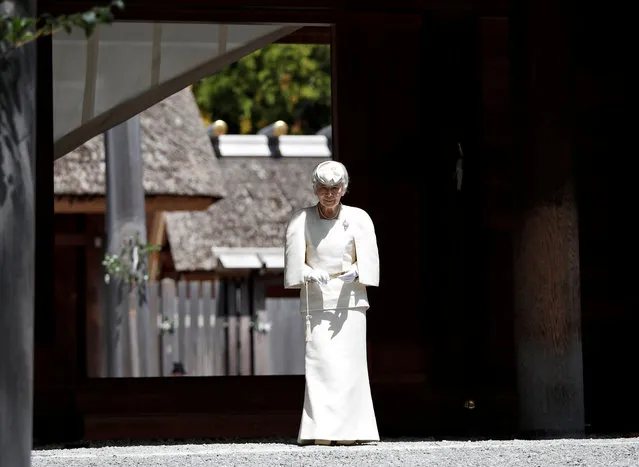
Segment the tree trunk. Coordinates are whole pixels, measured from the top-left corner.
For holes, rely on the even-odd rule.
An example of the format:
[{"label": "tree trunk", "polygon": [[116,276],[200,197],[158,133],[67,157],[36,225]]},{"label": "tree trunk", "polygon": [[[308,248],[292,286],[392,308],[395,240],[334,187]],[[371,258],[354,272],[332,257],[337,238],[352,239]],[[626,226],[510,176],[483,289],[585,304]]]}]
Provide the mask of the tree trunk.
[{"label": "tree trunk", "polygon": [[571,39],[571,15],[566,2],[517,0],[514,5],[511,27],[512,41],[512,79],[515,126],[515,149],[517,204],[517,226],[514,239],[515,327],[521,431],[534,436],[582,436],[585,428],[582,351],[578,225],[573,170],[573,152],[574,92],[575,86]]},{"label": "tree trunk", "polygon": [[[34,204],[35,96],[35,43],[10,52],[5,44],[0,44],[0,466],[25,467],[30,465],[32,439],[33,349],[34,276]],[[9,1],[0,4],[0,14],[35,15],[35,3],[27,0]]]}]

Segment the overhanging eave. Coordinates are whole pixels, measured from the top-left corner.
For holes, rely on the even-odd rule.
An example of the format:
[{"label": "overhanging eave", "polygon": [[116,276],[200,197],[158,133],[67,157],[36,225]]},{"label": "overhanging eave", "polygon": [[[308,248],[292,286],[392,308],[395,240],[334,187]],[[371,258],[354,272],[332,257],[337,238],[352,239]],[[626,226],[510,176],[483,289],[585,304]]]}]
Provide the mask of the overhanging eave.
[{"label": "overhanging eave", "polygon": [[148,23],[115,22],[111,25],[99,27],[88,41],[78,31],[69,35],[57,34],[54,40],[54,158],[62,157],[88,140],[123,122],[175,93],[251,53],[298,30],[302,25],[265,24],[255,25]]}]

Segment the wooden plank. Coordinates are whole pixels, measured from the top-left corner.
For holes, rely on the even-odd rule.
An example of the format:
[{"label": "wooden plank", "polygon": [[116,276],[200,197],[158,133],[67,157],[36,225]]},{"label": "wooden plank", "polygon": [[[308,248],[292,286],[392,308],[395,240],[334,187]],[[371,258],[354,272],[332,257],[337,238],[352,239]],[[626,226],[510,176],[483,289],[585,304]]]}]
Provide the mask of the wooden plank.
[{"label": "wooden plank", "polygon": [[238,349],[239,341],[239,320],[238,316],[227,316],[228,352],[228,366],[226,374],[229,376],[234,376],[239,375],[239,353]]},{"label": "wooden plank", "polygon": [[[194,196],[182,196],[163,195],[159,196],[146,196],[145,201],[145,209],[147,213],[159,211],[196,211],[205,210],[218,199],[214,197]],[[68,196],[56,196],[54,200],[54,210],[56,214],[98,214],[106,212],[106,202],[105,198],[101,196],[91,197],[84,197]]]},{"label": "wooden plank", "polygon": [[129,306],[127,316],[128,321],[129,343],[127,350],[130,367],[130,372],[128,376],[135,377],[141,376],[142,358],[140,335],[140,313],[141,311],[138,306],[137,293],[133,290],[128,296],[128,300]]},{"label": "wooden plank", "polygon": [[202,321],[201,336],[201,354],[202,376],[213,376],[213,360],[212,345],[215,323],[212,318],[214,301],[212,297],[213,291],[213,285],[211,281],[204,281],[201,285],[202,289],[201,310]]},{"label": "wooden plank", "polygon": [[214,291],[215,299],[212,310],[212,315],[213,337],[211,340],[213,363],[213,375],[218,376],[226,375],[227,336],[228,322],[225,316],[225,300],[223,290],[223,283],[219,280],[214,281]]},{"label": "wooden plank", "polygon": [[[151,227],[148,235],[149,243],[155,245],[162,247],[166,240],[166,228],[164,211],[160,211],[152,213]],[[159,251],[151,254],[148,260],[148,268],[149,282],[156,282],[161,271],[160,254]]]},{"label": "wooden plank", "polygon": [[[162,318],[166,320],[175,321],[177,313],[176,310],[176,291],[175,282],[171,279],[163,279],[161,283],[161,292],[162,302],[161,304]],[[174,335],[164,331],[161,338],[162,348],[162,376],[169,376],[172,374],[173,360],[177,351],[176,348]]]},{"label": "wooden plank", "polygon": [[305,348],[304,321],[300,312],[299,299],[283,298],[266,298],[266,320],[272,324],[268,336],[270,363],[270,375],[303,375],[305,371],[305,361],[304,356]]},{"label": "wooden plank", "polygon": [[267,309],[266,310],[265,282],[262,277],[256,276],[253,281],[253,304],[255,316],[255,326],[253,330],[253,349],[254,375],[267,375],[271,372],[269,343],[270,333]]},{"label": "wooden plank", "polygon": [[270,331],[259,327],[262,326],[266,326],[270,324],[268,320],[268,312],[264,309],[256,311],[256,328],[254,331],[254,351],[255,375],[270,375],[272,371],[270,345]]},{"label": "wooden plank", "polygon": [[207,370],[208,357],[207,352],[207,331],[209,323],[210,314],[205,307],[206,304],[210,304],[210,294],[208,297],[204,295],[205,291],[204,284],[200,283],[201,291],[198,303],[198,312],[197,343],[197,355],[198,375],[203,376],[208,375]]},{"label": "wooden plank", "polygon": [[188,283],[185,281],[179,281],[177,284],[177,293],[178,297],[177,306],[177,315],[176,320],[178,323],[175,343],[176,341],[177,352],[175,356],[174,363],[180,362],[184,367],[188,375],[189,373],[189,364],[187,352],[187,333],[190,328],[190,321],[187,290],[188,290]]},{"label": "wooden plank", "polygon": [[239,332],[238,328],[239,324],[237,317],[237,308],[238,296],[235,282],[230,280],[223,281],[225,300],[223,306],[223,313],[226,318],[226,369],[225,374],[231,376],[239,374],[239,353],[238,349],[239,341]]},{"label": "wooden plank", "polygon": [[239,318],[239,356],[240,362],[239,375],[251,375],[252,371],[252,352],[253,348],[252,343],[252,334],[251,327],[252,317],[248,315],[241,315]]},{"label": "wooden plank", "polygon": [[250,286],[251,280],[245,277],[237,281],[238,286],[237,293],[238,297],[237,308],[239,317],[238,326],[238,340],[239,375],[250,375],[252,372],[252,354],[253,348],[251,326],[252,317],[251,312],[251,295]]},{"label": "wooden plank", "polygon": [[[277,376],[204,378],[102,379],[89,381],[78,393],[77,410],[84,415],[85,439],[163,438],[212,437],[295,436],[303,404],[304,378],[299,376]],[[421,379],[371,383],[381,436],[433,436],[441,434],[447,413],[441,409],[455,404],[445,392],[437,393]],[[488,433],[517,411],[506,394],[499,393],[490,395],[494,402],[485,403],[490,410],[486,422]]]},{"label": "wooden plank", "polygon": [[198,350],[200,329],[200,307],[201,303],[200,296],[200,281],[192,281],[188,283],[189,287],[189,294],[188,325],[186,335],[188,336],[185,344],[186,352],[186,359],[188,363],[188,369],[187,373],[193,376],[201,376],[201,367],[199,359],[201,354]]},{"label": "wooden plank", "polygon": [[[271,414],[267,417],[257,413],[216,414],[206,413],[168,414],[143,414],[127,417],[114,417],[106,415],[88,415],[85,420],[85,440],[115,440],[128,439],[145,440],[157,438],[171,438],[175,439],[196,438],[223,438],[294,437],[299,427],[300,410],[292,410]],[[211,397],[210,394],[202,397]]]},{"label": "wooden plank", "polygon": [[161,376],[160,366],[161,362],[161,347],[160,343],[161,339],[160,334],[161,319],[160,304],[160,283],[149,283],[147,286],[148,301],[149,317],[149,321],[151,325],[151,329],[149,334],[151,354],[153,357],[148,363],[148,376],[153,377]]},{"label": "wooden plank", "polygon": [[[364,21],[368,24],[382,24],[385,18],[402,17],[408,14],[421,14],[425,12],[436,12],[442,14],[464,14],[498,16],[506,16],[508,12],[508,3],[504,0],[487,0],[479,2],[470,0],[443,1],[439,0],[401,0],[392,4],[378,0],[372,2],[329,0],[307,0],[302,3],[291,0],[225,0],[218,2],[209,2],[205,0],[189,0],[176,5],[165,0],[153,2],[149,0],[135,0],[126,2],[126,10],[115,12],[118,19],[142,21],[231,22],[243,23],[258,22],[285,22],[311,24],[328,24],[340,21]],[[69,14],[90,9],[94,6],[89,0],[43,0],[38,8],[53,14]]]},{"label": "wooden plank", "polygon": [[218,315],[219,316],[212,316],[212,337],[211,341],[213,364],[213,376],[222,376],[226,375],[226,363],[227,341],[227,337],[228,321],[226,317]]},{"label": "wooden plank", "polygon": [[[152,363],[155,359],[157,355],[154,350],[154,346],[156,327],[156,322],[151,315],[148,302],[148,288],[145,302],[137,303],[137,315],[136,315],[138,330],[139,350],[140,372],[140,376],[146,377],[150,376]],[[138,301],[136,296],[136,303]]]}]

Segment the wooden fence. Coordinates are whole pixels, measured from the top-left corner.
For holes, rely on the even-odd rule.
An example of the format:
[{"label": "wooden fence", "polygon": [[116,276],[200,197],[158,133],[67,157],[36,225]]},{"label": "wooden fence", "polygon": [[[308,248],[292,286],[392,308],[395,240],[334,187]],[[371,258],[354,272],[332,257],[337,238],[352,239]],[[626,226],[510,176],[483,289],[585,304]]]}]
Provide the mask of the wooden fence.
[{"label": "wooden fence", "polygon": [[150,336],[139,336],[143,346],[127,346],[128,360],[133,361],[137,359],[146,362],[140,376],[173,376],[178,363],[185,371],[184,376],[264,375],[287,374],[304,374],[304,345],[303,320],[299,312],[299,300],[291,298],[268,298],[260,294],[260,286],[253,284],[253,300],[249,300],[249,282],[176,281],[165,279],[160,283],[148,283],[148,309],[138,311],[130,317],[130,330],[141,329],[135,325],[136,316],[148,312],[151,325]]}]

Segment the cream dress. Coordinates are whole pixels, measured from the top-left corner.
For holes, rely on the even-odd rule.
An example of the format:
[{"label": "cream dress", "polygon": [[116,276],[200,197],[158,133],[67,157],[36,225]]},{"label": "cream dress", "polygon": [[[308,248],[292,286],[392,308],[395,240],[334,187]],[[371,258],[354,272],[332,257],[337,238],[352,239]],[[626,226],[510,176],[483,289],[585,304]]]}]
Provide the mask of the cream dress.
[{"label": "cream dress", "polygon": [[[300,312],[310,315],[310,340],[306,342],[305,357],[305,388],[304,405],[298,438],[300,444],[323,440],[371,442],[379,439],[368,374],[366,346],[366,314],[369,307],[366,286],[377,286],[379,282],[379,262],[374,228],[370,217],[361,209],[342,205],[339,215],[334,221],[320,218],[316,205],[294,214],[287,228],[285,282],[286,288],[300,288]],[[303,277],[310,267],[321,269],[331,274],[331,280],[325,285],[314,282],[304,284]],[[359,277],[353,283],[345,283],[336,276],[354,266],[358,268]]]}]

